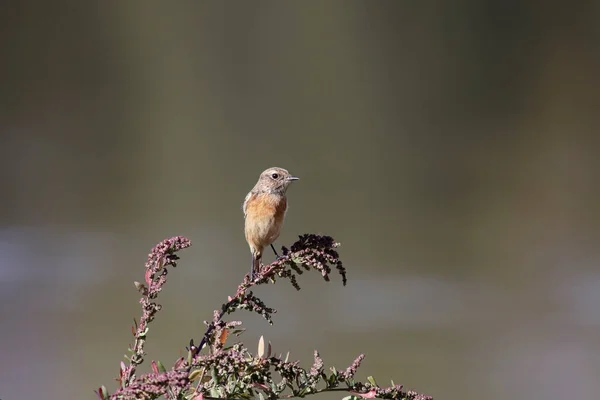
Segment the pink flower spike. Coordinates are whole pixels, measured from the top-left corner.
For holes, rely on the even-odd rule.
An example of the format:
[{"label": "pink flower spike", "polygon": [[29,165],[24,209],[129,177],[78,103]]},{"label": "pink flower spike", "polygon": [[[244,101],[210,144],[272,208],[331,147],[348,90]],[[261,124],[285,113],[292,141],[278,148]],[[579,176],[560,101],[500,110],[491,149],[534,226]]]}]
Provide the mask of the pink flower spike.
[{"label": "pink flower spike", "polygon": [[151,277],[153,273],[151,269],[147,269],[145,275],[145,280],[148,286],[152,285],[151,284]]}]

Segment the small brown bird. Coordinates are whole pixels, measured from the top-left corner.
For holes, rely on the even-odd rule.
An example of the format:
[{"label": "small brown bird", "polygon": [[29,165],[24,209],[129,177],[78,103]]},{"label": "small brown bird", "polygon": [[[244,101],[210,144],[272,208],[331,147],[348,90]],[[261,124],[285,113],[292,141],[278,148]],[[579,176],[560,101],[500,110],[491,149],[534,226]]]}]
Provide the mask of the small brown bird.
[{"label": "small brown bird", "polygon": [[273,167],[262,172],[255,186],[247,195],[243,204],[243,209],[245,220],[245,236],[251,251],[252,259],[250,278],[253,279],[254,273],[260,269],[260,262],[264,248],[270,244],[277,257],[275,249],[272,244],[279,236],[284,220],[287,209],[286,191],[291,182],[300,179],[290,175],[288,171],[281,168]]}]

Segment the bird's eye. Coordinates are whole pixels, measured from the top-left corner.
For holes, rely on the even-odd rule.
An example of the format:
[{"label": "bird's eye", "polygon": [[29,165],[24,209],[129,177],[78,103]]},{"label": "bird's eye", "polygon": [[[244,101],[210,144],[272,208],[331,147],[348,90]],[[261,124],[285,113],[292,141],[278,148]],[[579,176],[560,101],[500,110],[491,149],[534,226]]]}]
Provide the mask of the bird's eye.
[{"label": "bird's eye", "polygon": [[274,173],[270,176],[274,179],[277,179],[279,176],[279,174],[275,173]]}]

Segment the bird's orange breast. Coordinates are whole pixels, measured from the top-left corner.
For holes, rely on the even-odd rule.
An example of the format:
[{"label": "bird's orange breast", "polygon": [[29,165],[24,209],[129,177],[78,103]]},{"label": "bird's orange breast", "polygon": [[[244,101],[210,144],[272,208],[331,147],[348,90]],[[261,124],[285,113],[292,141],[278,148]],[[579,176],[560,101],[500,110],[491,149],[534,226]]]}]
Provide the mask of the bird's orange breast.
[{"label": "bird's orange breast", "polygon": [[252,193],[246,202],[245,207],[245,212],[246,216],[245,223],[245,234],[249,244],[261,249],[275,241],[279,235],[284,219],[287,207],[287,201],[285,196],[267,193],[260,193],[258,194]]}]

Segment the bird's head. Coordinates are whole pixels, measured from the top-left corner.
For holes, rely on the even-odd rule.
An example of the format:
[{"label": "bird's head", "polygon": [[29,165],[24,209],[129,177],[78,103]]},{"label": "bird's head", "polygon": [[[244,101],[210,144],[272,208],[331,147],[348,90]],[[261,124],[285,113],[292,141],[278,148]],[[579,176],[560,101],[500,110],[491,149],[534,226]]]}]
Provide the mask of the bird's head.
[{"label": "bird's head", "polygon": [[293,176],[285,169],[276,167],[272,167],[262,172],[256,185],[255,186],[254,191],[259,192],[264,192],[278,194],[285,194],[286,191],[291,182],[300,179],[294,176]]}]

